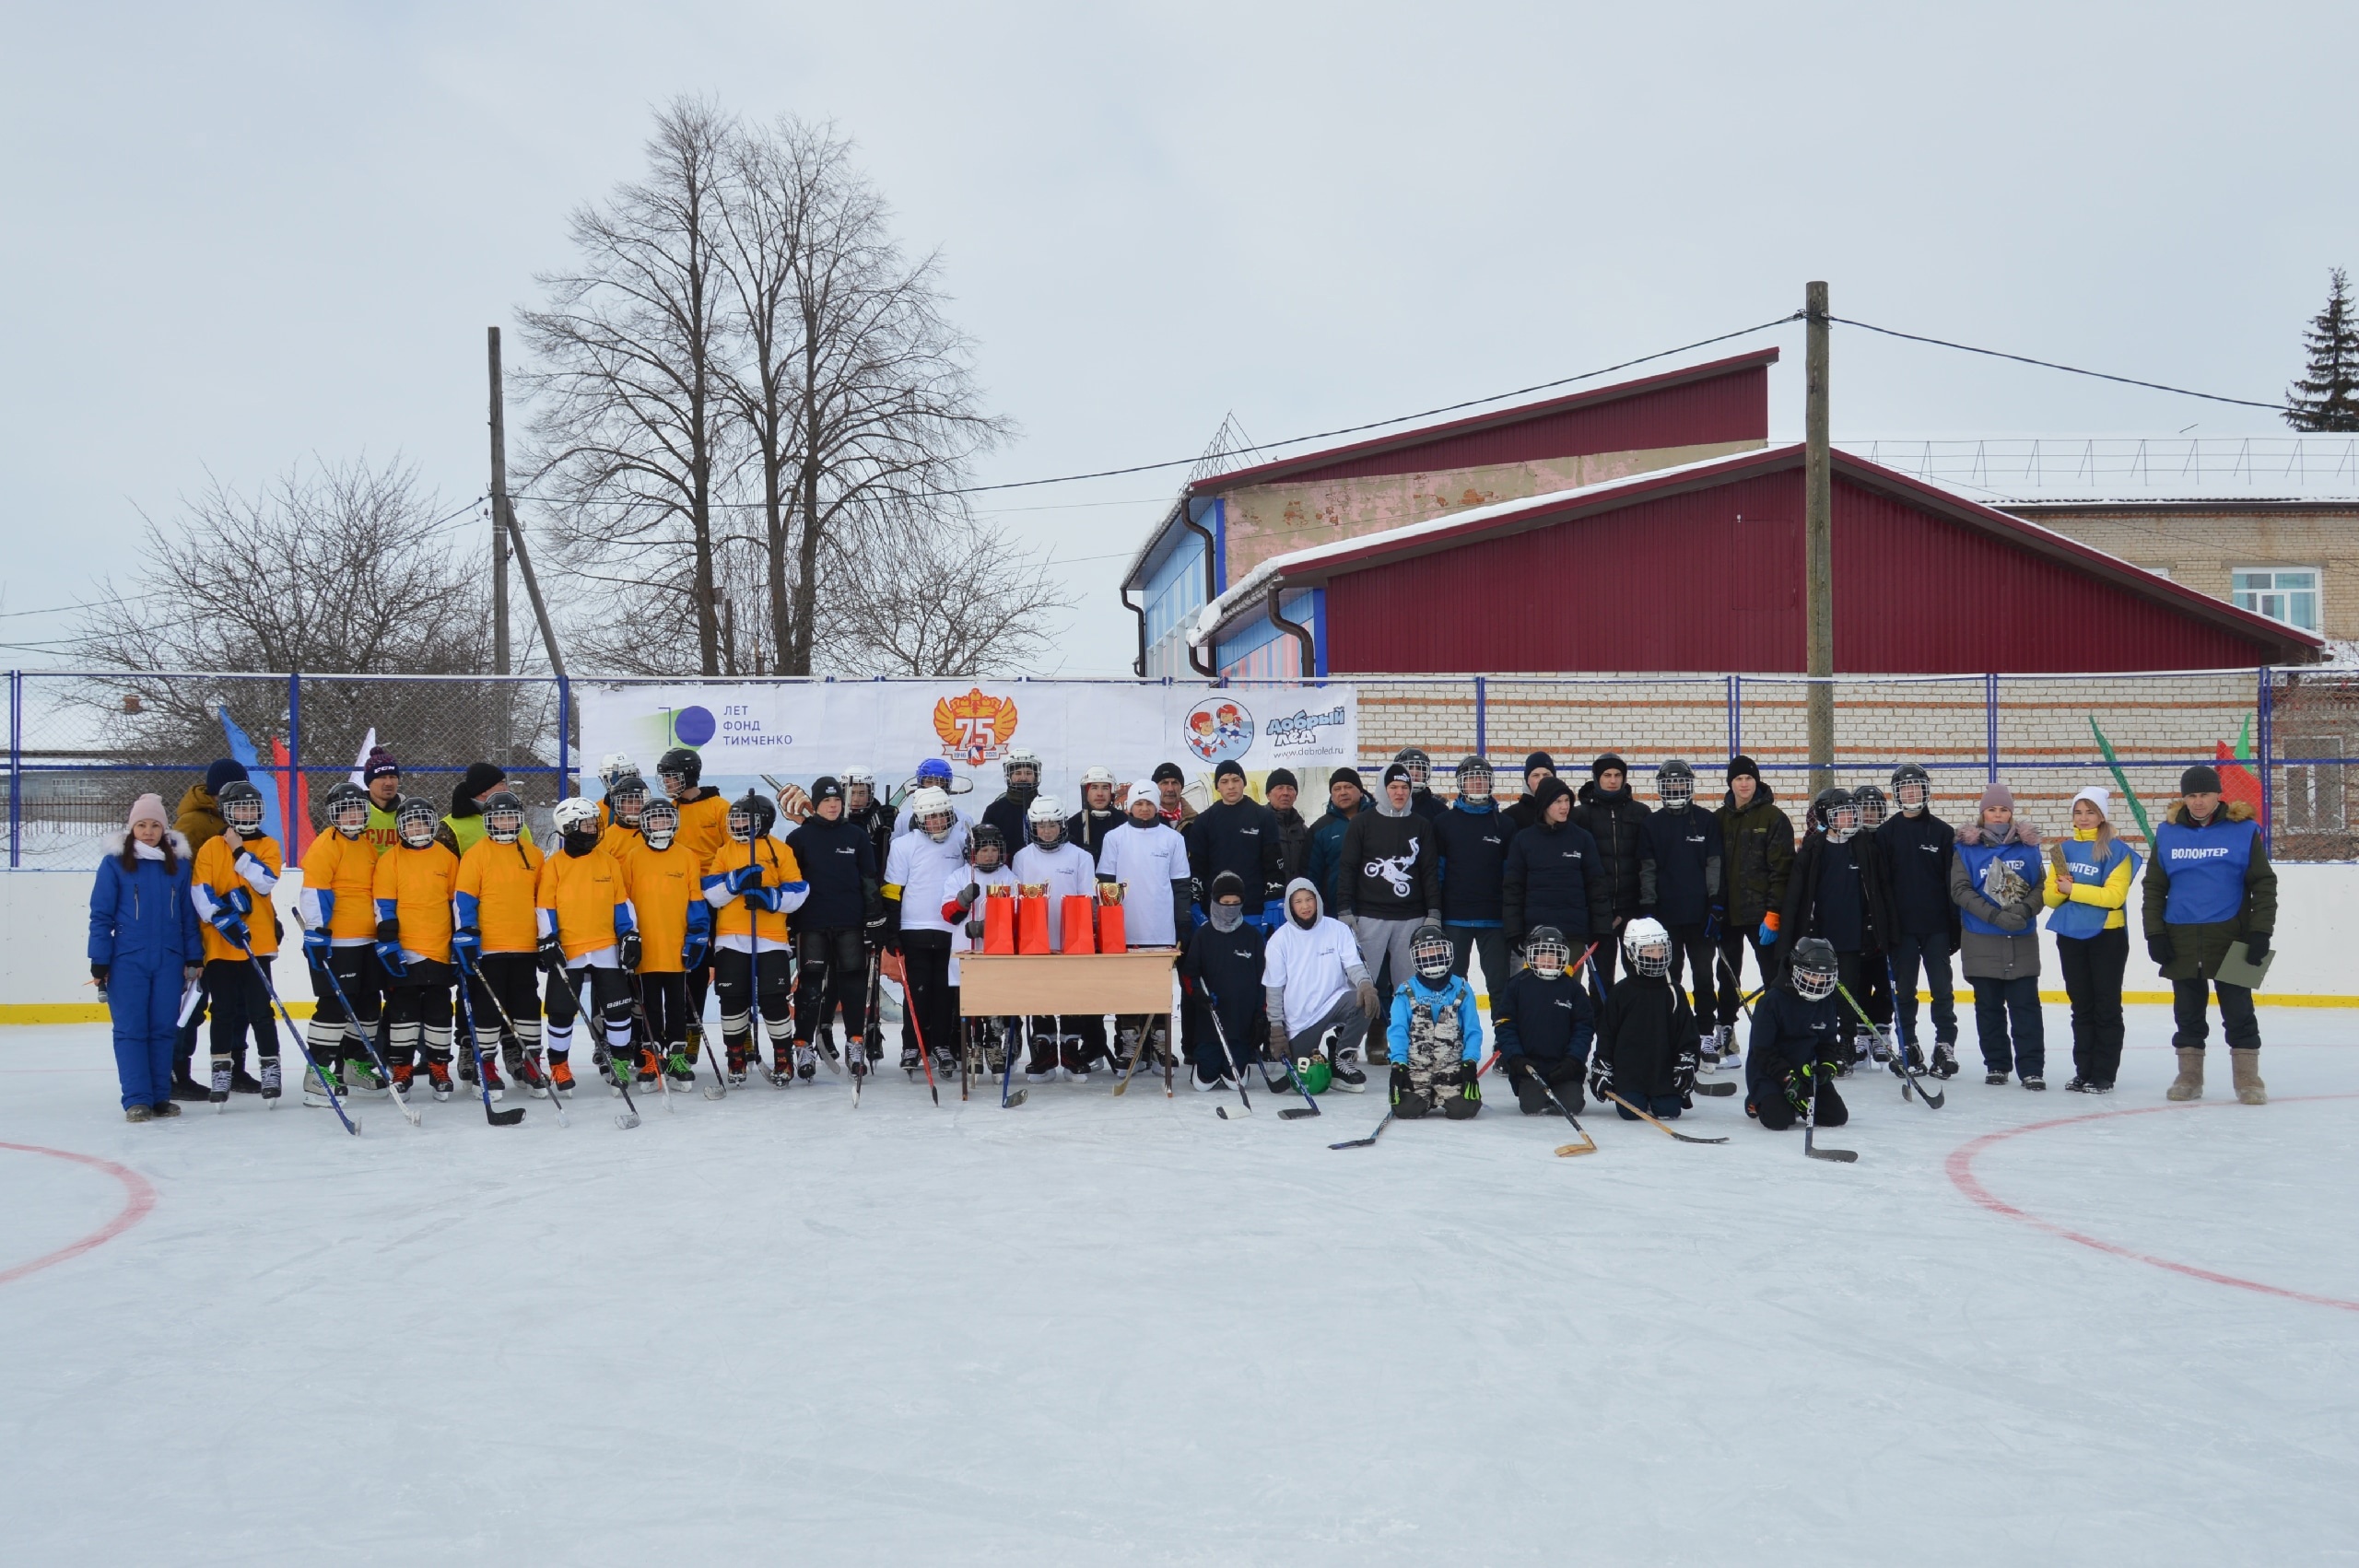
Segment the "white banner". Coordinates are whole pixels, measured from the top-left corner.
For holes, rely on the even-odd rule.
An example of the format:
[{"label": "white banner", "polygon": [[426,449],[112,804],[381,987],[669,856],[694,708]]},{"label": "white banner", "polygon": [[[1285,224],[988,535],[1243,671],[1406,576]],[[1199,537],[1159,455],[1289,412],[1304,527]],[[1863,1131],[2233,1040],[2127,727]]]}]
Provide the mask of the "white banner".
[{"label": "white banner", "polygon": [[806,789],[816,778],[866,766],[888,792],[912,778],[921,759],[941,757],[980,801],[1003,790],[1001,760],[1012,746],[1030,749],[1044,760],[1043,790],[1078,810],[1078,775],[1091,766],[1106,766],[1120,782],[1144,786],[1155,766],[1169,760],[1187,773],[1191,798],[1206,799],[1214,768],[1230,759],[1243,766],[1257,798],[1268,770],[1285,766],[1298,775],[1306,800],[1319,800],[1328,770],[1354,764],[1357,744],[1356,689],[1347,685],[1208,688],[1155,684],[947,680],[576,685],[585,788],[593,786],[602,758],[616,751],[629,755],[651,782],[657,757],[673,745],[689,745],[703,757],[703,779],[734,796],[750,788],[792,783]]}]

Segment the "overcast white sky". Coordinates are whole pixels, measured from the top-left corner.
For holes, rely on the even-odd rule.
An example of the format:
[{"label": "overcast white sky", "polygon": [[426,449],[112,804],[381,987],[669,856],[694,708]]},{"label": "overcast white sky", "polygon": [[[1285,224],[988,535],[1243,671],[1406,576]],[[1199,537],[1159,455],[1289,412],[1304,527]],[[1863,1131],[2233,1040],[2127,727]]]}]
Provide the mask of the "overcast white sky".
[{"label": "overcast white sky", "polygon": [[[206,474],[249,487],[304,456],[410,455],[454,508],[486,487],[482,330],[535,298],[532,275],[564,257],[563,216],[637,170],[651,103],[698,90],[745,114],[830,118],[857,141],[912,248],[939,247],[992,403],[1024,430],[978,477],[1012,480],[1190,454],[1228,410],[1262,441],[1511,389],[1767,319],[1796,307],[1807,277],[1829,278],[1837,314],[2239,396],[2281,396],[2330,264],[2359,265],[2346,71],[2359,43],[2359,6],[1287,6],[569,4],[14,6],[0,60],[0,336],[7,551],[0,642],[56,638],[70,603]],[[1842,333],[1835,345],[1836,429],[1841,434],[2284,433],[2268,415]],[[1068,673],[1121,670],[1134,640],[1114,579],[1176,481],[1158,474],[997,497],[1004,521],[1066,558],[1086,603],[1068,637]],[[1772,387],[1775,424],[1800,429],[1799,328]]]}]

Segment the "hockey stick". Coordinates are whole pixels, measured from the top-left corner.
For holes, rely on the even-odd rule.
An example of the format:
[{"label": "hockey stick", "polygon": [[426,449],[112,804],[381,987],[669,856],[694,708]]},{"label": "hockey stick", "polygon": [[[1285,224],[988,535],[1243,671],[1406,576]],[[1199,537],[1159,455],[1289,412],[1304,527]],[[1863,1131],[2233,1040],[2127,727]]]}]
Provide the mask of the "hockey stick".
[{"label": "hockey stick", "polygon": [[1608,1088],[1603,1092],[1604,1095],[1639,1118],[1680,1141],[1697,1144],[1725,1144],[1731,1141],[1726,1137],[1697,1137],[1680,1132]]},{"label": "hockey stick", "polygon": [[[1216,999],[1207,990],[1206,995],[1207,1009],[1210,1013],[1215,1036],[1225,1058],[1236,1075],[1236,1085],[1240,1103],[1240,1115],[1251,1115],[1251,1106],[1245,1086],[1246,1064],[1238,1060],[1228,1043],[1225,1029],[1219,1019]],[[1230,1119],[1226,1106],[1215,1106],[1216,1115],[1222,1119]]]},{"label": "hockey stick", "polygon": [[631,993],[634,1024],[645,1042],[641,1048],[653,1050],[657,1058],[655,1074],[661,1098],[668,1113],[674,1113],[665,1064],[661,1053],[661,1043],[655,1040],[652,1028],[644,1006],[643,992],[636,971],[625,968],[624,972]]},{"label": "hockey stick", "polygon": [[[619,1129],[632,1129],[640,1126],[640,1118],[629,1092],[628,1082],[629,1073],[613,1060],[609,1051],[609,1071],[613,1076],[613,1083],[625,1101],[626,1110],[616,1115],[615,1121]],[[551,972],[563,987],[574,1005],[577,1020],[602,1030],[604,1025],[603,1012],[594,1019],[584,1009],[579,991],[561,960]],[[552,1098],[557,1093],[552,1084]]]},{"label": "hockey stick", "polygon": [[[1945,1102],[1945,1093],[1927,1089],[1907,1067],[1904,1053],[1895,1050],[1891,1065],[1895,1073],[1902,1078],[1904,1100],[1909,1099],[1913,1089],[1930,1109],[1940,1109]],[[1873,1032],[1876,1028],[1861,1006],[1838,981],[1837,989],[1862,1024]]]},{"label": "hockey stick", "polygon": [[1803,1147],[1805,1154],[1811,1158],[1836,1163],[1855,1163],[1859,1156],[1855,1151],[1837,1149],[1821,1149],[1814,1146],[1815,1111],[1818,1089],[1814,1085],[1805,1114],[1805,1133]]},{"label": "hockey stick", "polygon": [[1124,1094],[1132,1078],[1144,1058],[1152,1032],[1153,1014],[1139,1015],[1143,1020],[1137,1042],[1130,1059],[1113,1089],[1113,1094],[1118,1097]]},{"label": "hockey stick", "polygon": [[[357,1137],[360,1131],[359,1119],[346,1112],[341,1098],[310,1051],[301,1033],[296,1028],[267,974],[256,963],[253,972],[261,977],[277,1015],[283,1023],[348,1133]],[[249,942],[240,940],[237,944],[251,964],[254,961]]]},{"label": "hockey stick", "polygon": [[1396,1118],[1395,1110],[1389,1108],[1373,1131],[1366,1137],[1332,1143],[1328,1146],[1333,1150],[1372,1146],[1386,1129]]},{"label": "hockey stick", "polygon": [[470,1049],[475,1062],[478,1089],[489,1125],[497,1127],[513,1127],[524,1118],[525,1109],[522,1106],[495,1111],[488,1092],[487,1077],[473,1015],[468,986],[474,973],[466,961],[459,956],[461,950],[453,949],[459,977],[458,987],[461,1009],[466,1022]]},{"label": "hockey stick", "polygon": [[1549,1106],[1567,1120],[1582,1140],[1580,1143],[1558,1145],[1554,1153],[1560,1157],[1569,1157],[1596,1153],[1598,1148],[1593,1139],[1537,1072],[1532,1072],[1529,1077],[1544,1097]]},{"label": "hockey stick", "polygon": [[931,1066],[931,1054],[924,1038],[915,993],[916,989],[910,980],[905,959],[904,980],[904,1012],[917,1043],[921,1064],[933,1103],[938,1107],[940,1104],[939,1092]]},{"label": "hockey stick", "polygon": [[506,1037],[513,1041],[517,1049],[519,1060],[532,1066],[534,1071],[543,1073],[546,1096],[556,1112],[560,1127],[569,1128],[569,1119],[564,1107],[564,1098],[534,1058],[526,1052],[522,1036],[493,987],[486,980],[483,989]]},{"label": "hockey stick", "polygon": [[396,1081],[374,1043],[358,1027],[352,1007],[330,962],[323,962],[318,966],[328,979],[345,1015],[345,1029],[361,1047],[385,1079],[388,1092],[405,1118],[415,1127],[422,1126],[422,1118],[418,1111],[409,1104],[405,1092]]}]

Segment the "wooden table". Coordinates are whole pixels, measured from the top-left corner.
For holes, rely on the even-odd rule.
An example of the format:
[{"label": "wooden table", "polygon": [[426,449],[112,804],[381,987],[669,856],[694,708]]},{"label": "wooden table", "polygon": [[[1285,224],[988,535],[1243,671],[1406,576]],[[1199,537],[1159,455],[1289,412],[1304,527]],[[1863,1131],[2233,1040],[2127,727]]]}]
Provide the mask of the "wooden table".
[{"label": "wooden table", "polygon": [[1172,975],[1179,954],[1178,948],[1149,948],[1108,954],[960,954],[960,1015],[969,1017],[1020,1014],[1085,1016],[1110,1013],[1168,1013],[1173,1007]]}]

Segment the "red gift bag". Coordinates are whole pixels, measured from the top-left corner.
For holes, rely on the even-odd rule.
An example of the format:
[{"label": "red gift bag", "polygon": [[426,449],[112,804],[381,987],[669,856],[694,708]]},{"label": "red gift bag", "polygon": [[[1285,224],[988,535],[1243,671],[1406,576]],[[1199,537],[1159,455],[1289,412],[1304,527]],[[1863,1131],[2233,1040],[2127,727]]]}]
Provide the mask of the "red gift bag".
[{"label": "red gift bag", "polygon": [[1017,898],[1016,952],[1026,954],[1047,954],[1052,951],[1050,934],[1048,899],[1042,895],[1025,895]]},{"label": "red gift bag", "polygon": [[1003,896],[992,896],[988,891],[983,900],[984,931],[982,952],[987,954],[1012,954],[1017,952],[1017,917],[1014,898]]},{"label": "red gift bag", "polygon": [[1109,903],[1098,906],[1097,951],[1107,954],[1118,954],[1126,951],[1124,908],[1120,903]]},{"label": "red gift bag", "polygon": [[1067,895],[1062,900],[1059,929],[1062,941],[1062,950],[1066,954],[1095,953],[1092,915],[1095,900],[1087,895]]}]

